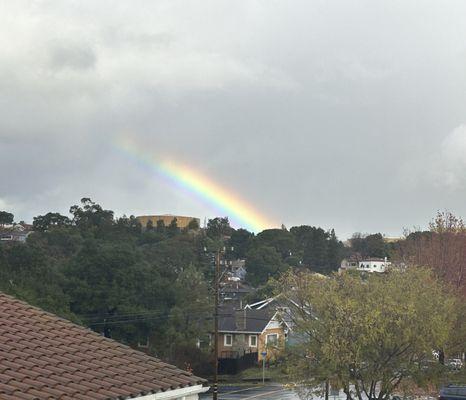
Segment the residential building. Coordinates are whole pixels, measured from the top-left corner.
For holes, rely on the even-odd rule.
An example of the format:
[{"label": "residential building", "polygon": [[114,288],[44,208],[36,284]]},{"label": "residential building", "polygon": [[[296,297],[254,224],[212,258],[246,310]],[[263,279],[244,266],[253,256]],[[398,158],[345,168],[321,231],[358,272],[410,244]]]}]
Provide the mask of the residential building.
[{"label": "residential building", "polygon": [[235,278],[232,280],[244,281],[246,276],[245,260],[243,259],[238,259],[234,260],[221,260],[220,262],[221,266],[224,266],[226,270],[226,274],[231,278]]},{"label": "residential building", "polygon": [[15,225],[7,226],[3,227],[0,231],[0,242],[26,242],[27,237],[32,233],[32,226],[25,224],[13,224]]},{"label": "residential building", "polygon": [[47,400],[51,399],[102,400],[132,399],[147,400],[197,400],[200,393],[207,391],[204,380],[164,362],[128,347],[68,321],[29,305],[10,296],[0,293],[0,398],[7,400]]},{"label": "residential building", "polygon": [[367,272],[375,272],[382,273],[386,271],[391,264],[386,258],[377,258],[371,257],[360,259],[356,257],[351,258],[342,260],[339,271],[351,270],[355,270]]},{"label": "residential building", "polygon": [[219,327],[218,358],[237,358],[249,353],[257,353],[257,362],[263,359],[262,353],[267,353],[266,360],[274,359],[282,353],[284,349],[290,327],[280,313],[272,310],[259,310],[248,308],[236,309],[224,305],[220,310]]},{"label": "residential building", "polygon": [[359,266],[359,259],[356,257],[350,257],[350,258],[342,260],[340,266],[340,272],[343,271],[351,269],[357,269]]},{"label": "residential building", "polygon": [[384,258],[367,258],[360,261],[359,262],[357,270],[361,271],[370,272],[370,273],[375,272],[382,273],[386,271],[387,269],[391,264],[387,259],[386,257]]},{"label": "residential building", "polygon": [[229,277],[227,280],[221,283],[220,298],[222,303],[228,303],[230,307],[234,307],[240,309],[247,303],[245,299],[247,296],[255,292],[255,289],[246,283],[241,281],[234,277]]},{"label": "residential building", "polygon": [[182,229],[187,228],[192,221],[194,221],[197,223],[197,227],[200,227],[200,219],[195,217],[164,214],[166,215],[153,215],[137,216],[136,218],[144,229],[150,220],[155,228],[158,221],[163,221],[165,226],[169,226],[175,218],[176,219],[177,227]]}]

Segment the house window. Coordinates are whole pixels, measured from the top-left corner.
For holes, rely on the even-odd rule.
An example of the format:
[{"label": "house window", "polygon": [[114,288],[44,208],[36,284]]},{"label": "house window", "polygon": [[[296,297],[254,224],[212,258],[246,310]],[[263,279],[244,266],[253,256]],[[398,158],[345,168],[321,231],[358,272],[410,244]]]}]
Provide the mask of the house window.
[{"label": "house window", "polygon": [[275,334],[268,334],[266,337],[266,344],[269,345],[276,346],[278,343],[278,334],[274,333]]},{"label": "house window", "polygon": [[147,336],[144,341],[139,341],[138,343],[138,347],[141,348],[149,348],[149,339]]},{"label": "house window", "polygon": [[250,335],[249,338],[249,346],[252,347],[257,347],[257,335]]},{"label": "house window", "polygon": [[233,338],[234,337],[230,334],[226,334],[225,336],[224,334],[224,346],[232,346]]}]

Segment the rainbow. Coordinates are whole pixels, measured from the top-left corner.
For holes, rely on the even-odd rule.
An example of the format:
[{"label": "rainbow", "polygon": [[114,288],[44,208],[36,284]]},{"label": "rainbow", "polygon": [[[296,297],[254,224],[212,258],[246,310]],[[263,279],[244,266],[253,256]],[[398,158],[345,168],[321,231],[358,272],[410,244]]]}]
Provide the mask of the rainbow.
[{"label": "rainbow", "polygon": [[195,195],[217,211],[224,213],[236,224],[244,227],[253,232],[259,232],[265,229],[278,226],[274,222],[262,215],[253,207],[241,198],[225,188],[214,182],[192,168],[170,160],[160,161],[132,143],[119,141],[116,146],[117,150],[130,158],[139,164],[164,177],[173,185],[190,193]]}]

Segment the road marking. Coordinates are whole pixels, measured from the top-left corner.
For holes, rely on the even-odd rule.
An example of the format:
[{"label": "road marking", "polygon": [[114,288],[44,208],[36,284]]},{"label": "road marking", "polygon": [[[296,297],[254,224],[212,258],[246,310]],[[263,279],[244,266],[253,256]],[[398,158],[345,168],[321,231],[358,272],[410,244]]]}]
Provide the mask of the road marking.
[{"label": "road marking", "polygon": [[267,396],[278,393],[283,392],[286,390],[284,389],[278,389],[280,390],[268,391],[270,392],[261,393],[247,397],[244,398],[244,400],[253,399],[261,397]]},{"label": "road marking", "polygon": [[235,393],[237,393],[241,392],[255,389],[265,387],[263,386],[257,386],[255,387],[250,387],[242,389],[235,390],[227,392],[221,393],[218,394],[222,395],[227,395]]}]

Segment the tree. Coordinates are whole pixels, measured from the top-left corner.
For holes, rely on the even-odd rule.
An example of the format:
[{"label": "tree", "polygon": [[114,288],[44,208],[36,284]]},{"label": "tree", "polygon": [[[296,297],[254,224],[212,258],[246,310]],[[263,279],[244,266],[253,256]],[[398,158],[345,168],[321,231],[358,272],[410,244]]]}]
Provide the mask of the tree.
[{"label": "tree", "polygon": [[187,227],[189,231],[190,230],[198,230],[200,227],[197,219],[193,218],[189,223]]},{"label": "tree", "polygon": [[206,233],[210,238],[215,239],[220,239],[224,236],[228,236],[232,233],[232,229],[230,225],[228,217],[216,217],[208,220]]},{"label": "tree", "polygon": [[461,296],[466,296],[466,228],[462,219],[458,218],[448,211],[438,213],[429,226],[429,231],[421,232],[414,232],[408,235],[406,239],[398,244],[396,255],[397,260],[409,265],[423,265],[430,266],[439,278],[451,285]]},{"label": "tree", "polygon": [[290,301],[291,316],[294,321],[296,333],[300,335],[302,341],[295,350],[290,367],[295,380],[311,390],[325,381],[330,381],[332,385],[343,389],[348,398],[386,400],[406,380],[411,379],[420,384],[426,376],[434,377],[438,370],[437,364],[432,363],[432,349],[441,347],[448,341],[455,318],[455,300],[430,270],[423,268],[413,268],[403,271],[395,270],[383,275],[373,274],[364,278],[348,273],[326,277],[309,274],[287,274],[280,282],[279,287]]},{"label": "tree", "polygon": [[169,237],[172,237],[176,235],[180,232],[180,230],[177,224],[177,219],[176,217],[172,219],[169,225],[166,230],[167,233]]},{"label": "tree", "polygon": [[368,235],[363,235],[360,233],[355,233],[350,240],[352,250],[356,253],[363,257],[376,257],[383,258],[388,256],[388,249],[386,244],[381,233],[372,234]]},{"label": "tree", "polygon": [[232,252],[232,256],[238,259],[242,259],[246,257],[246,254],[249,248],[251,243],[251,239],[253,238],[253,234],[245,229],[239,228],[241,229],[234,230],[231,235],[229,242],[229,246],[233,248]]},{"label": "tree", "polygon": [[12,224],[14,219],[14,215],[11,213],[4,211],[0,211],[0,225],[2,226]]},{"label": "tree", "polygon": [[326,231],[319,227],[303,225],[302,226],[292,227],[289,232],[294,236],[299,255],[301,254],[302,263],[313,271],[324,274],[328,274],[337,270],[343,257],[344,247],[342,243],[337,238],[334,230]]},{"label": "tree", "polygon": [[276,251],[274,247],[268,246],[260,246],[251,249],[247,254],[245,267],[247,272],[246,276],[246,280],[254,286],[265,284],[269,278],[278,276],[281,273],[287,269],[287,265],[283,263],[280,254]]},{"label": "tree", "polygon": [[168,347],[182,343],[186,344],[189,343],[194,347],[198,339],[205,338],[211,327],[208,324],[207,318],[212,313],[212,303],[209,294],[209,287],[203,275],[191,264],[182,270],[173,284],[176,304],[170,311],[170,326],[167,343]]},{"label": "tree", "polygon": [[35,231],[41,231],[43,232],[48,230],[53,227],[60,227],[67,226],[71,225],[71,221],[69,218],[58,213],[50,212],[44,215],[40,215],[33,218],[33,227]]},{"label": "tree", "polygon": [[162,220],[157,220],[156,225],[156,231],[159,233],[164,234],[166,230],[165,222]]},{"label": "tree", "polygon": [[294,253],[296,249],[295,239],[291,233],[285,229],[268,229],[259,233],[255,238],[255,242],[259,245],[263,245],[270,246],[274,247],[276,251],[280,254],[283,260],[284,260]]},{"label": "tree", "polygon": [[338,240],[335,233],[334,229],[332,229],[329,236],[327,250],[328,270],[333,271],[337,271],[339,267],[342,257],[342,244]]},{"label": "tree", "polygon": [[77,226],[83,229],[88,229],[94,227],[103,228],[107,228],[113,224],[113,211],[109,210],[105,210],[98,204],[94,202],[89,198],[81,198],[81,206],[75,205],[70,207],[70,212],[73,216],[73,223]]},{"label": "tree", "polygon": [[148,220],[147,224],[146,225],[146,231],[152,231],[154,228],[152,220]]}]

